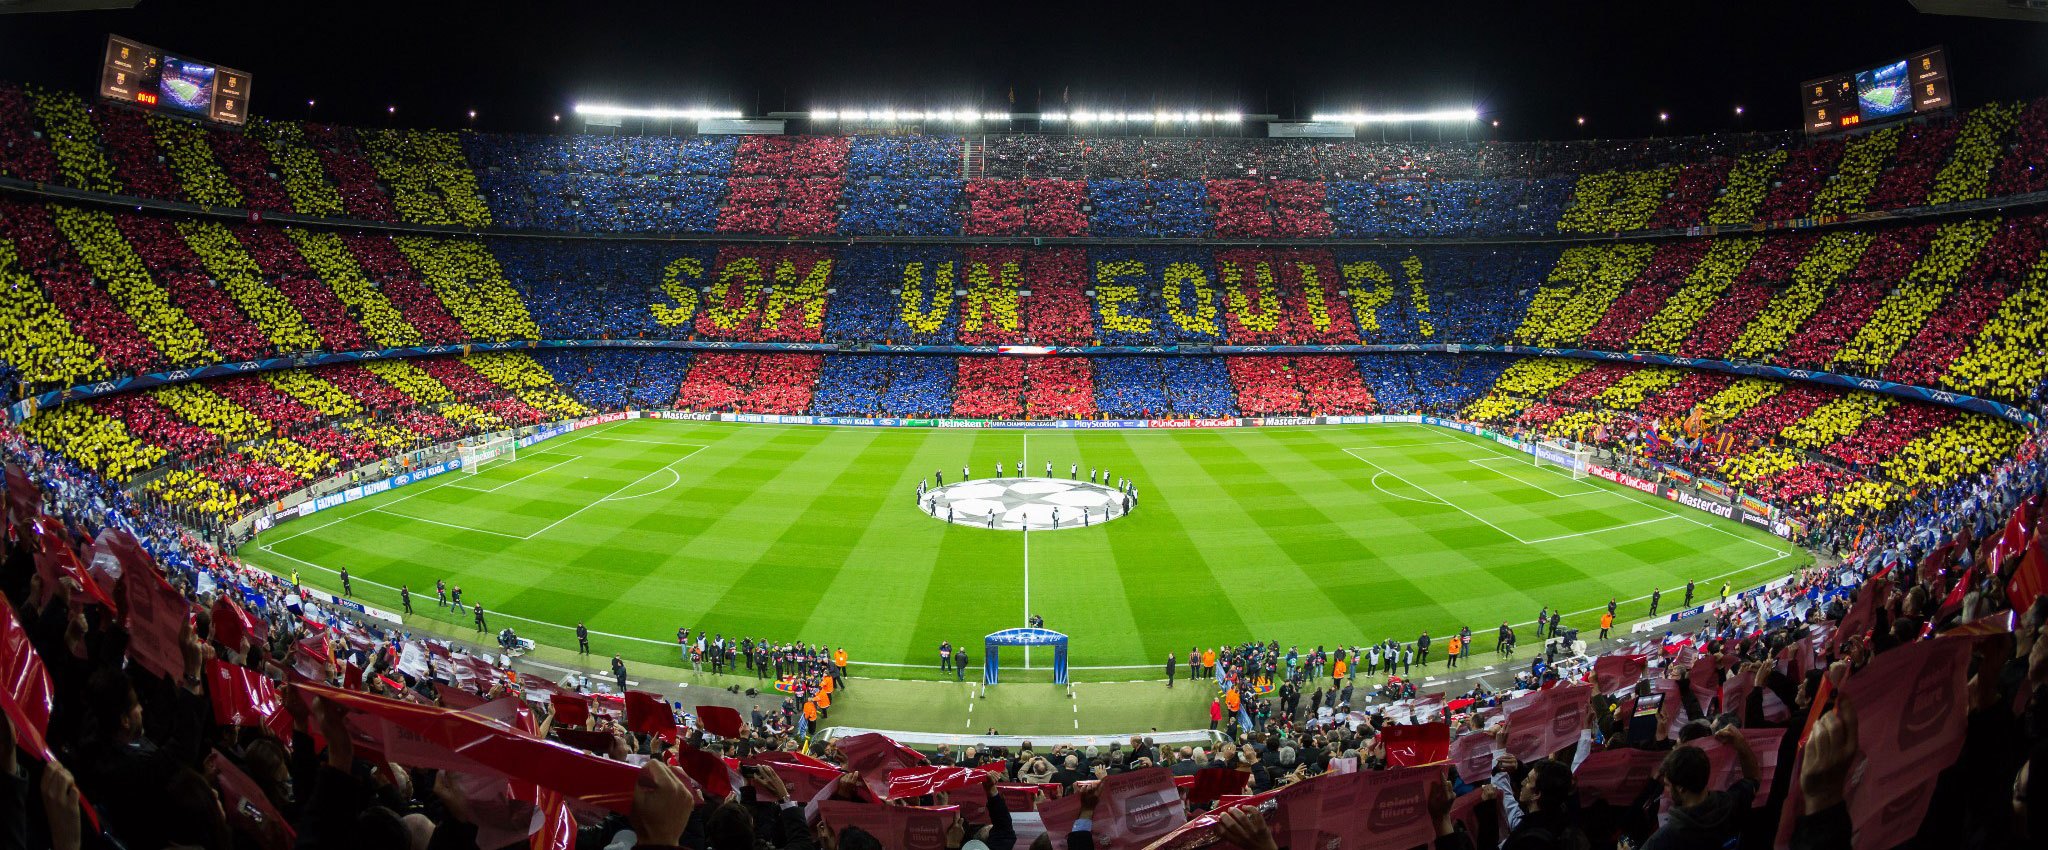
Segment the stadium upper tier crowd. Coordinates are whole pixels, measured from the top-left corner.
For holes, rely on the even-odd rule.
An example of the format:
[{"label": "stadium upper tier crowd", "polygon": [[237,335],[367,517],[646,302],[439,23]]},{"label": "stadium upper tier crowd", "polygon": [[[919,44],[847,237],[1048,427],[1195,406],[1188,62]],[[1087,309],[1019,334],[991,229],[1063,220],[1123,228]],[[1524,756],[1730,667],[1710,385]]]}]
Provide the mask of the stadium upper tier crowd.
[{"label": "stadium upper tier crowd", "polygon": [[1972,217],[1868,228],[1644,242],[1391,249],[1145,247],[1053,248],[707,245],[399,236],[179,219],[85,207],[0,200],[0,377],[13,397],[114,377],[308,352],[530,339],[1062,345],[1510,343],[1541,347],[1602,349],[1751,362],[1882,379],[2038,407],[2048,373],[2048,214]]},{"label": "stadium upper tier crowd", "polygon": [[[0,588],[5,595],[0,751],[10,784],[0,829],[18,847],[365,848],[686,847],[698,850],[1085,847],[1221,845],[1256,850],[1353,844],[1385,848],[2026,847],[2048,835],[2038,768],[2048,769],[2042,712],[2048,708],[2048,473],[2037,434],[1860,535],[1846,563],[1807,569],[1772,591],[1719,601],[1680,631],[1571,660],[1540,652],[1489,687],[1440,693],[1347,651],[1302,653],[1238,637],[1203,661],[1211,724],[1226,736],[1214,749],[1163,746],[1142,735],[1105,746],[907,748],[876,734],[828,739],[811,734],[846,697],[845,655],[800,643],[757,644],[744,660],[726,643],[678,637],[742,685],[772,666],[780,693],[752,711],[682,704],[633,684],[617,655],[607,677],[546,678],[501,667],[484,654],[373,621],[221,555],[102,476],[1,431],[6,474]],[[1643,372],[1556,392],[1591,369],[1552,383],[1554,398],[1599,398]],[[1495,384],[1533,391],[1557,376],[1537,367],[1509,367]],[[259,427],[222,408],[204,416],[217,429]],[[474,371],[516,384],[525,367],[501,362]],[[1470,650],[1471,634],[1447,630],[1440,643]],[[193,409],[189,399],[156,399],[170,411]]]},{"label": "stadium upper tier crowd", "polygon": [[1299,238],[1450,237],[1593,233],[1761,222],[1954,202],[2048,189],[2048,100],[1989,104],[1958,114],[1851,136],[1808,139],[1785,133],[1531,143],[1000,135],[702,136],[536,135],[356,128],[260,119],[240,133],[85,103],[77,94],[0,85],[0,175],[156,199],[374,221],[589,233],[737,233],[803,235],[974,235]]}]

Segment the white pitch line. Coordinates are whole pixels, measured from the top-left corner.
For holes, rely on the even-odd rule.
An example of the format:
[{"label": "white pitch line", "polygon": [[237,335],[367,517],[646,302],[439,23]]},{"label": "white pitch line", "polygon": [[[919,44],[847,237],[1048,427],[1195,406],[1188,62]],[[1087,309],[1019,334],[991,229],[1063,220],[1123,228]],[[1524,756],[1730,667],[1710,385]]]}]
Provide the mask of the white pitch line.
[{"label": "white pitch line", "polygon": [[634,438],[600,436],[599,439],[621,442],[641,443],[654,445],[673,446],[693,445],[695,444],[679,443],[671,441],[653,440]]},{"label": "white pitch line", "polygon": [[[1710,582],[1738,575],[1781,560],[1792,557],[1794,553],[1782,551],[1742,536],[1734,534],[1711,524],[1671,511],[1651,502],[1639,502],[1642,504],[1665,511],[1677,517],[1765,548],[1773,553],[1773,557],[1718,575],[1708,577],[1702,581]],[[287,537],[261,545],[259,549],[272,555],[330,574],[338,574],[337,570],[312,561],[276,551],[274,546],[292,538],[347,519],[355,514],[351,514],[347,516],[337,517],[334,521],[299,532]],[[500,611],[493,611],[490,615],[570,632],[574,632],[574,627],[521,616]],[[675,646],[671,640],[651,639],[636,636],[590,630],[590,634],[642,643],[665,646]],[[1156,669],[1158,665],[1150,664],[1131,665],[1070,666],[1069,670],[1085,670],[1092,671]],[[932,664],[915,664],[855,661],[852,666],[867,666],[903,669],[932,669]],[[396,593],[397,587],[365,578],[354,579],[368,586],[380,587]],[[580,433],[557,444],[561,445],[589,436],[595,436],[599,433],[586,429],[585,433]],[[443,485],[437,484],[430,487],[421,488],[419,492],[406,495],[388,504],[394,504]],[[1563,616],[1574,616],[1604,609],[1604,605],[1568,613]],[[1622,603],[1632,603],[1648,599],[1649,595],[1645,594],[1640,596],[1618,601]],[[531,663],[559,670],[565,669],[520,658],[523,663]],[[765,428],[792,428],[805,426],[784,426],[760,425],[750,427]],[[1533,621],[1511,624],[1516,627],[1532,625]],[[1465,444],[1472,444],[1472,440],[1459,440],[1450,441]],[[1425,684],[1435,682],[1434,677],[1425,679]],[[821,427],[862,427],[860,426],[817,426]],[[1413,427],[1424,428],[1433,427],[1418,424]],[[1433,497],[1434,493],[1423,489]],[[1348,454],[1352,450],[1344,449]],[[986,684],[983,688],[985,696]],[[1070,684],[1069,689],[1071,694],[1072,688]],[[887,681],[902,681],[892,679]],[[1370,465],[1371,461],[1364,461]]]},{"label": "white pitch line", "polygon": [[[1731,531],[1716,524],[1702,520],[1685,512],[1676,511],[1656,501],[1651,501],[1629,496],[1617,491],[1615,494],[1631,502],[1637,503],[1679,519],[1750,544],[1774,553],[1783,553],[1783,550]],[[1469,444],[1477,445],[1513,458],[1492,441],[1480,439],[1460,441]],[[1546,472],[1564,477],[1569,477],[1560,471],[1545,467],[1535,467]],[[1433,426],[1417,425],[1414,427],[1435,427]],[[1459,435],[1464,432],[1452,432]]]},{"label": "white pitch line", "polygon": [[[1576,492],[1561,492],[1555,491],[1487,465],[1505,461],[1515,461],[1517,466],[1531,466],[1516,459],[1502,456],[1488,456],[1488,457],[1469,459],[1467,462],[1521,485],[1539,490],[1555,498],[1569,498],[1606,493],[1602,488],[1588,486]],[[1584,482],[1577,479],[1568,479],[1576,482],[1584,486]]]},{"label": "white pitch line", "polygon": [[[694,450],[614,490],[611,494],[593,501],[533,532],[525,535],[519,535],[391,511],[387,509],[389,505],[370,508],[363,513],[377,512],[414,521],[523,541],[529,541],[587,510],[605,502],[626,501],[662,492],[680,482],[680,477],[672,468],[674,464],[688,459],[706,447],[698,444]],[[675,480],[656,491],[619,498],[618,494],[662,472],[669,472]]]},{"label": "white pitch line", "polygon": [[[582,459],[582,456],[547,453],[548,456],[555,456],[563,458],[554,463],[537,469],[487,488],[472,487],[461,484],[448,484],[449,488],[489,493],[518,482],[530,477],[552,469],[572,460]],[[537,453],[528,457],[541,456]]]},{"label": "white pitch line", "polygon": [[[1709,582],[1741,574],[1793,556],[1788,552],[1778,551],[1775,556],[1722,574],[1708,577],[1704,581]],[[1605,604],[1573,612],[1565,612],[1561,616],[1570,617],[1605,610]],[[1651,597],[1648,593],[1633,598],[1617,600],[1618,605],[1646,600]],[[1515,627],[1533,625],[1534,621],[1511,624]],[[1617,626],[1622,624],[1617,620]]]},{"label": "white pitch line", "polygon": [[[1023,564],[1022,568],[1023,590],[1023,622],[1028,626],[1032,614],[1030,600],[1029,545],[1029,529],[1028,524],[1022,529],[1023,543]],[[1020,460],[1028,466],[1028,431],[1020,434],[1022,446],[1020,450]],[[1031,647],[1027,644],[1024,648],[1024,670],[1031,670]],[[1018,475],[1023,478],[1029,474],[1024,469],[1019,468]]]},{"label": "white pitch line", "polygon": [[589,509],[605,502],[610,501],[618,494],[664,470],[691,457],[702,451],[705,447],[700,445],[690,452],[635,480],[615,490],[606,496],[590,503],[524,537],[529,540],[542,534]]},{"label": "white pitch line", "polygon": [[1460,512],[1471,518],[1524,545],[1533,545],[1592,535],[1654,522],[1661,522],[1674,517],[1667,516],[1644,522],[1632,523],[1535,539],[1526,539],[1457,504],[1430,490],[1414,483],[1358,454],[1358,450],[1348,448],[1343,451],[1386,475],[1436,499],[1444,505]]},{"label": "white pitch line", "polygon": [[680,483],[680,474],[672,468],[665,467],[662,471],[668,472],[672,481],[658,489],[644,493],[621,497],[609,497],[603,501],[619,502],[636,499],[658,494],[664,492]]},{"label": "white pitch line", "polygon": [[[347,520],[367,511],[344,513],[324,523],[296,531],[291,534],[270,541],[260,548],[275,553],[272,547],[298,537]],[[429,486],[412,488],[410,492],[382,504],[377,508],[387,508],[454,483],[456,473],[444,473],[440,481]],[[552,450],[591,436],[596,436],[618,427],[618,423],[605,423],[584,429],[569,437],[544,443]]]},{"label": "white pitch line", "polygon": [[[568,632],[574,632],[574,627],[512,614],[502,611],[490,611],[487,616],[506,618],[522,622],[559,629]],[[338,575],[338,571],[318,563],[277,551],[270,545],[265,545],[260,549],[270,554],[331,574]],[[648,639],[634,636],[589,630],[590,634],[613,638],[667,646],[674,646],[673,641]],[[397,592],[397,587],[365,578],[355,578],[353,581]]]},{"label": "white pitch line", "polygon": [[1439,501],[1427,501],[1399,494],[1387,489],[1379,483],[1379,478],[1388,473],[1382,472],[1376,472],[1370,481],[1374,488],[1387,495],[1397,498],[1421,504],[1441,506],[1445,503]]},{"label": "white pitch line", "polygon": [[367,509],[361,513],[380,513],[416,522],[432,524],[450,528],[503,537],[516,540],[525,540],[530,538],[504,532],[481,528],[391,511],[382,506]]},{"label": "white pitch line", "polygon": [[[1023,596],[1024,622],[1028,624],[1031,616],[1030,595],[1029,552],[1029,527],[1027,526],[1021,531],[1024,540],[1023,551]],[[1031,670],[1031,647],[1027,644],[1024,648],[1024,669]]]},{"label": "white pitch line", "polygon": [[1661,516],[1650,519],[1618,525],[1608,526],[1592,530],[1563,534],[1523,542],[1531,545],[1558,541],[1650,524],[1657,523],[1679,518],[1675,516]]}]

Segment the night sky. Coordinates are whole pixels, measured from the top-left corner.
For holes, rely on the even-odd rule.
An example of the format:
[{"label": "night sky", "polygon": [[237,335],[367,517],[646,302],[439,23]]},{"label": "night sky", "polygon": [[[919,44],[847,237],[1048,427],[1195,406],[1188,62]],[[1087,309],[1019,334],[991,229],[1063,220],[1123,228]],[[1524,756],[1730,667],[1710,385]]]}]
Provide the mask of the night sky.
[{"label": "night sky", "polygon": [[133,11],[0,16],[0,78],[90,92],[108,32],[253,74],[255,114],[304,119],[309,97],[317,120],[371,125],[462,127],[474,108],[478,130],[542,130],[577,100],[766,111],[861,107],[1035,111],[1064,108],[1234,110],[1303,118],[1316,111],[1403,110],[1478,105],[1504,138],[1616,137],[1736,128],[1735,105],[1745,106],[1744,129],[1797,127],[1797,84],[1806,79],[1875,65],[1936,44],[1945,45],[1958,104],[2048,95],[2048,24],[1922,15],[1903,0],[1790,0],[1704,3],[1516,1],[1512,3],[1241,2],[854,2],[811,4],[771,0],[646,3],[566,2],[208,2],[145,0]]}]

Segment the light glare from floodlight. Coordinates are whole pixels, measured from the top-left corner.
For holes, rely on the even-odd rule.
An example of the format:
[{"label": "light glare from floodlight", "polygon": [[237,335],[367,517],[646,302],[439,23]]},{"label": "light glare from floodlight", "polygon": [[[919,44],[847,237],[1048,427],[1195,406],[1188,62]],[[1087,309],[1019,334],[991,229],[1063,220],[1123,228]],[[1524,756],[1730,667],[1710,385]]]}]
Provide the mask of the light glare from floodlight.
[{"label": "light glare from floodlight", "polygon": [[887,123],[902,121],[906,122],[977,123],[984,120],[993,121],[1007,120],[1010,116],[1006,113],[986,112],[968,108],[925,111],[882,108],[878,109],[817,109],[806,114],[809,119],[815,121],[845,121],[854,122],[875,121]]},{"label": "light glare from floodlight", "polygon": [[1243,121],[1243,114],[1237,111],[1217,112],[1201,112],[1189,110],[1165,110],[1132,112],[1116,111],[1075,110],[1066,112],[1052,111],[1033,114],[1029,113],[1003,116],[1007,119],[1035,119],[1043,123],[1098,124],[1109,123],[1132,123],[1147,122],[1161,124],[1236,123]]},{"label": "light glare from floodlight", "polygon": [[736,110],[724,110],[704,108],[679,109],[655,107],[629,107],[617,105],[576,103],[572,110],[575,114],[588,117],[613,118],[635,118],[665,120],[737,119],[742,117],[742,113]]},{"label": "light glare from floodlight", "polygon": [[1415,112],[1364,113],[1360,112],[1334,113],[1321,113],[1310,116],[1313,122],[1356,124],[1444,123],[1473,122],[1479,120],[1480,114],[1477,108],[1467,107],[1463,108]]}]

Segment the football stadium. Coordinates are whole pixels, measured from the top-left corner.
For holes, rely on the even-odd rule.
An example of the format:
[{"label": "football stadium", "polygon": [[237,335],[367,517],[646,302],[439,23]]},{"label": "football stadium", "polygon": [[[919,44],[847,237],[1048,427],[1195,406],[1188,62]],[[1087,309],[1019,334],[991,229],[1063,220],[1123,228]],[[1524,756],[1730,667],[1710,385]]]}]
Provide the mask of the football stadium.
[{"label": "football stadium", "polygon": [[[992,10],[596,8],[484,19],[450,8],[223,3],[203,16],[160,0],[0,3],[0,461],[5,461],[4,844],[18,848],[917,850],[2008,848],[2048,844],[2048,465],[2048,71],[2048,12],[2031,3],[1918,0],[1694,13],[1506,8],[1485,22],[1424,9],[1045,9],[1047,29]],[[1286,33],[1368,32],[1385,56],[1325,46],[1280,64],[1244,28],[1263,19]]]}]

